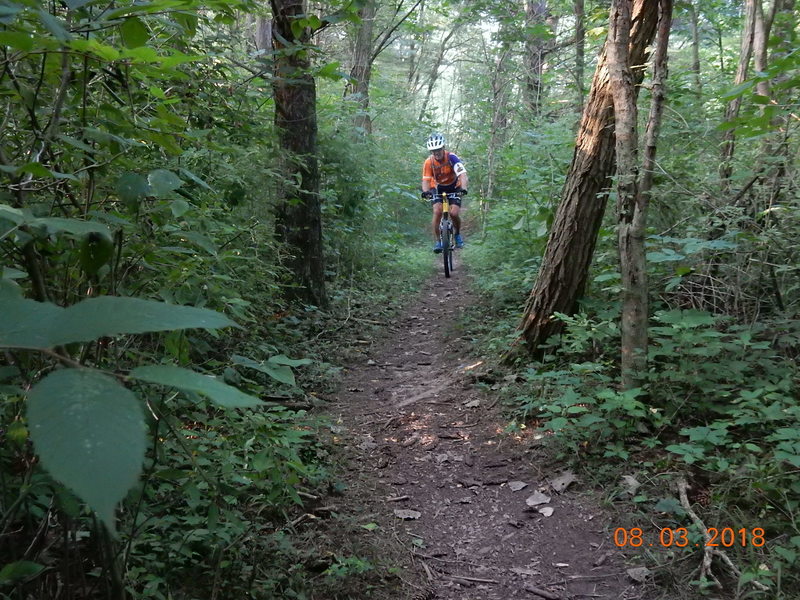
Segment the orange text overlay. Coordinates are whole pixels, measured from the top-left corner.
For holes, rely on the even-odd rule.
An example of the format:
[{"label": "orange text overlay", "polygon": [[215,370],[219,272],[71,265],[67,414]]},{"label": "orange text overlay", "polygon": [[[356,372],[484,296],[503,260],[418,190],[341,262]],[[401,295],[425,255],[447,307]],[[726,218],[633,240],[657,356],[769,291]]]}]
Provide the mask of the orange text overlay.
[{"label": "orange text overlay", "polygon": [[730,527],[722,528],[707,528],[703,533],[703,540],[698,540],[696,535],[690,536],[687,528],[664,528],[647,534],[642,528],[620,528],[614,530],[613,541],[616,546],[622,548],[628,547],[632,548],[661,546],[662,547],[697,547],[701,546],[718,547],[748,546],[761,547],[765,545],[765,532],[763,528],[758,527],[750,529],[743,528],[735,529]]}]

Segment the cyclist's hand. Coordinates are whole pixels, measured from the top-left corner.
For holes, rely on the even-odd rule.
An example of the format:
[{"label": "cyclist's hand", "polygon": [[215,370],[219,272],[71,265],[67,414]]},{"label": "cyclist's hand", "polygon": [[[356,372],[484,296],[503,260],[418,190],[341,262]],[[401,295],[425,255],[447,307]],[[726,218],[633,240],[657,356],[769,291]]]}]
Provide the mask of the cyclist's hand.
[{"label": "cyclist's hand", "polygon": [[420,194],[422,198],[431,199],[433,198],[433,192],[429,190],[430,191],[424,191]]},{"label": "cyclist's hand", "polygon": [[462,197],[467,195],[467,193],[468,193],[466,189],[459,189],[458,191],[459,193]]}]

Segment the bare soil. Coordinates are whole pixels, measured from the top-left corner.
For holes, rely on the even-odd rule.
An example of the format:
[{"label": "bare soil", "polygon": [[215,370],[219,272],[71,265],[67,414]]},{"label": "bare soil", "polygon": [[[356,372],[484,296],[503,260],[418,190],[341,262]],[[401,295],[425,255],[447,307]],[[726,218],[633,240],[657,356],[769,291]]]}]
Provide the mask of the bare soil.
[{"label": "bare soil", "polygon": [[405,555],[400,576],[405,585],[403,591],[372,592],[375,598],[472,600],[556,598],[561,599],[644,599],[651,587],[632,578],[624,557],[612,542],[613,518],[600,509],[596,493],[548,458],[545,449],[533,434],[508,433],[496,397],[475,382],[488,376],[468,341],[459,337],[459,315],[474,309],[467,276],[459,264],[453,277],[445,280],[440,267],[412,303],[379,339],[368,340],[361,357],[351,363],[331,411],[341,438],[348,446],[349,501],[358,503],[357,511],[374,543],[398,546]]}]

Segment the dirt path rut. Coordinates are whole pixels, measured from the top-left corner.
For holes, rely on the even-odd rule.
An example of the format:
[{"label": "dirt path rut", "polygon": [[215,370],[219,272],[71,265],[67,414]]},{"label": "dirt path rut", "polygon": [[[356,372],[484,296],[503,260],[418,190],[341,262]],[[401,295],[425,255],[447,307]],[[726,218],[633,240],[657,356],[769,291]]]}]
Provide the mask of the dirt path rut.
[{"label": "dirt path rut", "polygon": [[470,354],[470,344],[460,338],[457,324],[460,311],[471,310],[467,276],[461,271],[448,281],[437,273],[421,291],[418,298],[348,372],[333,411],[348,432],[356,457],[349,467],[353,484],[367,490],[365,511],[378,526],[372,534],[393,537],[408,548],[416,574],[407,578],[420,583],[416,592],[410,587],[406,598],[467,600],[550,599],[644,599],[645,588],[632,579],[610,536],[615,526],[608,522],[585,487],[567,471],[545,467],[541,450],[534,437],[507,434],[495,398],[473,385],[481,366]]}]

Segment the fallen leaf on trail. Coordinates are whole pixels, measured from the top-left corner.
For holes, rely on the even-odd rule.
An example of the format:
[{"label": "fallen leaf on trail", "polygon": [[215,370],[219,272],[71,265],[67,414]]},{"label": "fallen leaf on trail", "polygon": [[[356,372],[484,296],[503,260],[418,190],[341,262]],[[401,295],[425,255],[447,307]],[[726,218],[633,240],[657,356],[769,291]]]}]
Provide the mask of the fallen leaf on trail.
[{"label": "fallen leaf on trail", "polygon": [[365,436],[363,440],[357,447],[362,450],[370,450],[376,448],[378,445],[372,438],[371,436]]},{"label": "fallen leaf on trail", "polygon": [[564,472],[550,483],[551,487],[555,492],[560,493],[562,492],[577,479],[575,475],[569,470]]},{"label": "fallen leaf on trail", "polygon": [[551,498],[541,492],[537,491],[530,496],[526,499],[526,503],[529,507],[533,507],[550,502]]},{"label": "fallen leaf on trail", "polygon": [[419,519],[421,515],[419,511],[403,509],[395,509],[394,514],[399,518],[405,520],[412,520]]},{"label": "fallen leaf on trail", "polygon": [[458,480],[458,482],[462,484],[465,488],[476,486],[481,486],[482,484],[481,482],[471,478],[466,477]]},{"label": "fallen leaf on trail", "polygon": [[419,434],[415,433],[413,435],[401,442],[401,446],[404,447],[409,447],[416,443],[417,442],[419,438]]},{"label": "fallen leaf on trail", "polygon": [[627,572],[628,576],[634,581],[638,583],[643,583],[650,576],[652,572],[648,568],[644,567],[639,567],[637,568],[628,569]]},{"label": "fallen leaf on trail", "polygon": [[515,567],[509,569],[514,573],[525,576],[539,576],[541,572],[531,569]]},{"label": "fallen leaf on trail", "polygon": [[641,485],[634,476],[630,475],[622,476],[622,484],[624,487],[626,492],[632,496],[634,496]]},{"label": "fallen leaf on trail", "polygon": [[519,491],[525,488],[528,484],[524,482],[520,481],[511,481],[509,482],[508,483],[508,487],[514,492]]},{"label": "fallen leaf on trail", "polygon": [[554,513],[554,509],[552,507],[546,506],[548,507],[543,507],[538,509],[538,512],[545,516],[546,517],[550,517]]},{"label": "fallen leaf on trail", "polygon": [[464,404],[465,408],[476,408],[480,406],[480,401],[479,399],[475,399]]},{"label": "fallen leaf on trail", "polygon": [[463,497],[458,500],[458,503],[463,504],[471,504],[472,502],[472,498],[470,497]]}]

